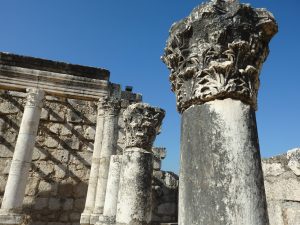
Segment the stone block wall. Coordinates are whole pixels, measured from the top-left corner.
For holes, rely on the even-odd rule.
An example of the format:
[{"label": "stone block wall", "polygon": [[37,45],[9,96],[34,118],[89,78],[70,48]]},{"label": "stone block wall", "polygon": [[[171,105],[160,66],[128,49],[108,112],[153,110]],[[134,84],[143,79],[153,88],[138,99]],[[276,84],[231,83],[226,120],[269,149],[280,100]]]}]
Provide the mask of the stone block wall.
[{"label": "stone block wall", "polygon": [[161,171],[157,170],[159,171],[154,171],[154,176],[152,190],[152,216],[151,220],[153,225],[160,225],[160,223],[167,223],[174,222],[178,221],[178,176],[171,172]]},{"label": "stone block wall", "polygon": [[262,162],[265,180],[265,186],[267,198],[268,206],[268,210],[270,222],[270,225],[300,225],[300,149],[294,149],[289,151],[285,154],[277,156],[267,159],[264,158]]},{"label": "stone block wall", "polygon": [[[96,102],[53,97],[47,95],[42,112],[37,139],[33,155],[32,168],[29,176],[24,203],[24,211],[28,216],[28,224],[50,225],[59,224],[74,225],[79,223],[80,215],[84,207],[94,140],[97,110]],[[25,102],[25,94],[18,92],[1,92],[0,99],[0,195],[2,199],[17,136]]]}]

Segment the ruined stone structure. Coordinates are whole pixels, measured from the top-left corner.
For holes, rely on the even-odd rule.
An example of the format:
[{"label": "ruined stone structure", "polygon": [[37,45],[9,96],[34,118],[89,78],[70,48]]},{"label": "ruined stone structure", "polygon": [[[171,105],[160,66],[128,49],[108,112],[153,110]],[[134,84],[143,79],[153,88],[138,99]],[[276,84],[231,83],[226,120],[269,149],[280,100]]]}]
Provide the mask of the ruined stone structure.
[{"label": "ruined stone structure", "polygon": [[142,96],[132,92],[131,86],[122,90],[120,85],[109,82],[110,74],[108,70],[4,53],[0,54],[0,225],[175,225],[177,221],[182,225],[300,225],[300,149],[293,149],[283,155],[261,160],[260,156],[255,114],[259,84],[259,73],[269,51],[268,44],[277,31],[277,25],[272,15],[264,9],[254,9],[247,4],[241,4],[236,0],[212,0],[195,8],[190,15],[172,26],[163,59],[171,72],[170,79],[176,98],[178,111],[182,114],[180,182],[176,173],[161,171],[161,162],[166,156],[166,148],[152,146],[165,114],[164,110],[142,103]]},{"label": "ruined stone structure", "polygon": [[[108,164],[104,167],[100,167],[102,161],[107,162],[110,154],[122,156],[125,143],[125,134],[123,118],[123,112],[131,104],[142,101],[141,95],[132,93],[130,86],[121,92],[120,85],[109,82],[109,71],[103,69],[69,64],[5,53],[0,53],[0,201],[1,205],[0,216],[0,224],[14,224],[22,220],[22,224],[39,225],[78,225],[81,219],[89,218],[94,214],[96,202],[100,200],[96,196],[103,181],[109,182]],[[177,195],[177,190],[175,186],[170,192],[166,191],[168,183],[163,177],[162,182],[155,188],[164,190],[161,199],[167,198],[159,202],[155,200],[156,210],[164,204],[172,204],[176,209]],[[165,214],[160,209],[161,214],[156,214],[155,221],[166,222],[176,221],[177,217],[176,211]],[[110,104],[111,99],[116,105]],[[101,153],[102,148],[106,150]]]},{"label": "ruined stone structure", "polygon": [[265,180],[265,186],[268,205],[268,210],[270,221],[270,225],[296,225],[300,224],[300,148],[296,148],[289,151],[285,154],[269,158],[270,159],[263,159],[262,162]]},{"label": "ruined stone structure", "polygon": [[238,225],[242,224],[253,225],[268,225],[268,218],[256,125],[255,112],[257,104],[257,94],[259,86],[259,75],[262,65],[268,54],[268,43],[277,31],[277,25],[271,14],[263,9],[254,9],[246,4],[240,4],[238,0],[213,0],[195,8],[188,17],[174,24],[171,29],[165,52],[162,58],[171,71],[170,80],[172,84],[172,89],[176,96],[178,111],[182,114],[181,135],[181,152],[179,194],[179,225],[205,225],[209,224]]}]

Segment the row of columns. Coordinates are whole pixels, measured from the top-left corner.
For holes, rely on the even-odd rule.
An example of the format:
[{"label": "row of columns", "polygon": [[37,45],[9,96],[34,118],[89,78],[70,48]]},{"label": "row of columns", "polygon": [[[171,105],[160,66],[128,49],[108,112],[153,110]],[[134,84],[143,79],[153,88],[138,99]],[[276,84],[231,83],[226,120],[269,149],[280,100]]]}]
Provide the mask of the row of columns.
[{"label": "row of columns", "polygon": [[107,184],[108,175],[110,163],[111,156],[116,154],[117,145],[118,123],[119,114],[120,108],[120,102],[114,99],[109,99],[106,97],[104,97],[99,100],[98,107],[98,116],[96,130],[96,134],[94,146],[94,150],[92,160],[91,170],[88,189],[85,207],[84,211],[81,216],[80,223],[83,224],[95,224],[103,214]]},{"label": "row of columns", "polygon": [[123,155],[116,155],[117,132],[118,116],[120,107],[118,102],[105,99],[98,110],[98,115],[104,120],[100,120],[101,124],[97,125],[96,136],[101,139],[101,146],[95,143],[95,147],[101,147],[101,151],[94,149],[90,178],[85,209],[81,216],[81,225],[94,224],[98,225],[121,224],[149,224],[151,217],[151,190],[153,163],[152,145],[158,132],[164,116],[164,110],[141,103],[130,105],[125,111],[123,115],[125,124],[126,138],[125,148]]},{"label": "row of columns", "polygon": [[[120,102],[106,97],[99,99],[95,141],[88,189],[85,207],[81,217],[81,224],[93,224],[104,225],[117,223],[118,224],[146,224],[150,223],[151,208],[150,204],[151,200],[151,188],[153,165],[153,161],[152,146],[156,136],[159,131],[164,114],[162,109],[152,107],[146,104],[140,103],[130,105],[124,112],[124,118],[126,134],[126,143],[123,155],[116,155],[117,143],[117,129],[120,106]],[[32,88],[27,90],[27,97],[23,115],[8,178],[0,211],[0,224],[5,225],[17,225],[21,224],[24,217],[22,213],[22,207],[27,181],[32,159],[32,155],[38,130],[43,101],[45,95],[44,91]]]}]

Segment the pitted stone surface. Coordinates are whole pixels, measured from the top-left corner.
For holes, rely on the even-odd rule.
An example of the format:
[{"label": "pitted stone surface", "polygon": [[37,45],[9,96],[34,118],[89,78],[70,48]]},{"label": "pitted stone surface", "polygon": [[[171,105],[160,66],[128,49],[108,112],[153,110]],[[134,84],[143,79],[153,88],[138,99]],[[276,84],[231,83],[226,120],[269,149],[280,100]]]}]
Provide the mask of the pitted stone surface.
[{"label": "pitted stone surface", "polygon": [[165,111],[159,108],[153,107],[147,104],[143,103],[137,103],[129,106],[124,112],[123,117],[125,122],[126,136],[126,148],[135,147],[144,149],[150,151],[156,136],[160,131],[161,123],[165,115]]},{"label": "pitted stone surface", "polygon": [[[298,164],[300,160],[299,158],[300,152],[299,148],[289,150],[286,154],[279,155],[267,159],[263,159],[264,179],[268,206],[268,210],[270,221],[270,225],[298,225],[300,220],[299,216],[300,208],[300,178],[298,174]],[[271,170],[268,168],[277,168]]]},{"label": "pitted stone surface", "polygon": [[122,161],[122,169],[120,183],[120,187],[118,199],[116,219],[116,224],[133,225],[151,225],[151,204],[153,168],[153,159],[152,146],[157,134],[159,133],[162,121],[165,115],[164,110],[149,105],[144,103],[137,103],[128,106],[123,115],[126,131],[126,144]]},{"label": "pitted stone surface", "polygon": [[193,106],[183,112],[182,120],[181,151],[181,163],[179,187],[179,225],[191,224],[200,225],[212,224],[235,225],[243,224],[252,225],[267,225],[268,221],[263,179],[256,126],[255,113],[251,107],[238,100],[226,99],[222,100],[216,100],[200,105]]}]

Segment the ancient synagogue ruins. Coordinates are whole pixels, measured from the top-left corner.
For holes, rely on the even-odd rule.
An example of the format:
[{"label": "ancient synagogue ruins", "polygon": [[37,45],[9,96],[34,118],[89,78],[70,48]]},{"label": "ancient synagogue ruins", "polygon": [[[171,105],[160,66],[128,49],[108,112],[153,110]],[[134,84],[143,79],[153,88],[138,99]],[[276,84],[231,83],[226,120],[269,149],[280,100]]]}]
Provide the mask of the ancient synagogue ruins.
[{"label": "ancient synagogue ruins", "polygon": [[108,70],[0,52],[0,225],[214,225],[300,225],[300,149],[292,149],[285,154],[261,160],[256,123],[257,97],[259,86],[259,74],[269,52],[269,43],[278,30],[276,22],[271,13],[264,9],[255,9],[236,0],[212,0],[195,8],[188,17],[172,25],[162,60],[170,70],[170,82],[177,101],[177,109],[181,115],[180,175],[160,169],[163,160],[167,155],[167,149],[153,144],[160,131],[165,114],[163,109],[143,103],[141,95],[133,92],[133,88],[128,86],[123,89],[120,85],[110,82],[110,74]]}]

